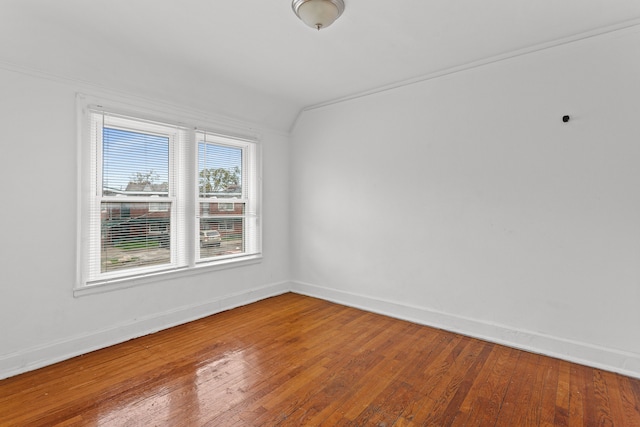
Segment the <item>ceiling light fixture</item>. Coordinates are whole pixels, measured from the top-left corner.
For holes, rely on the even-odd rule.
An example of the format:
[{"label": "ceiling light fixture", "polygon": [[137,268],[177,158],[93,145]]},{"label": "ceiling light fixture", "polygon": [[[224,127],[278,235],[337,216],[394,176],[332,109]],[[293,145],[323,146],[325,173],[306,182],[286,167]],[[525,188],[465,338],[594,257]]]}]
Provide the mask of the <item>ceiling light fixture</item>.
[{"label": "ceiling light fixture", "polygon": [[343,0],[293,0],[292,7],[297,16],[307,25],[318,30],[329,26],[343,13],[345,6]]}]

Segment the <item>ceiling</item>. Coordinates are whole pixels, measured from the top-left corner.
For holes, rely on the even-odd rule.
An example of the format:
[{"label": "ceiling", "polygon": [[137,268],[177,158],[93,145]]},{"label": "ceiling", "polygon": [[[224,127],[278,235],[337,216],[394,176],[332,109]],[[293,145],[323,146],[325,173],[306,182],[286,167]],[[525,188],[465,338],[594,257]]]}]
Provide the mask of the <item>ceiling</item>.
[{"label": "ceiling", "polygon": [[84,82],[99,86],[218,113],[285,131],[289,129],[301,109],[491,58],[598,30],[627,25],[637,25],[640,17],[640,1],[636,0],[410,0],[394,1],[372,0],[345,0],[345,12],[332,26],[318,32],[305,26],[292,12],[290,0],[1,0],[0,5],[0,63]]}]

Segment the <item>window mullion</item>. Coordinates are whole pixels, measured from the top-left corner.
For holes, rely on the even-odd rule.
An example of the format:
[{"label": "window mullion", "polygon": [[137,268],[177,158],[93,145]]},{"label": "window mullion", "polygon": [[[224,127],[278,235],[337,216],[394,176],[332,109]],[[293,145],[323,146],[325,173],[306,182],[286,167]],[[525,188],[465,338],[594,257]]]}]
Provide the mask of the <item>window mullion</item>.
[{"label": "window mullion", "polygon": [[182,247],[185,264],[191,267],[195,266],[196,255],[197,223],[196,212],[197,182],[195,177],[197,169],[197,156],[195,138],[195,131],[192,129],[184,129],[180,134],[180,143],[177,148],[177,157],[176,157],[180,180],[178,187],[181,193],[180,202],[180,209],[184,216],[181,232],[182,238]]}]

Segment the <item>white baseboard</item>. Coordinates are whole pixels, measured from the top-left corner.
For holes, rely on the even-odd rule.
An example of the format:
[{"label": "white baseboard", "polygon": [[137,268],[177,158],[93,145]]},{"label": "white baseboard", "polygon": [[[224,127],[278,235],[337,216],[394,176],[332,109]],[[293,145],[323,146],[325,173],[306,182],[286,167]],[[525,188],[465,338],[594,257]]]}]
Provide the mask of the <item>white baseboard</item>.
[{"label": "white baseboard", "polygon": [[264,286],[225,296],[202,303],[180,307],[169,311],[140,318],[102,330],[58,341],[48,343],[21,351],[0,356],[0,379],[2,379],[49,365],[83,354],[185,323],[240,306],[285,293],[290,291],[291,283],[285,281]]},{"label": "white baseboard", "polygon": [[292,285],[291,291],[300,294],[310,296],[369,311],[477,338],[515,348],[613,372],[640,379],[640,354],[631,353],[567,339],[514,328],[508,326],[486,322],[429,309],[342,291],[296,281]]}]

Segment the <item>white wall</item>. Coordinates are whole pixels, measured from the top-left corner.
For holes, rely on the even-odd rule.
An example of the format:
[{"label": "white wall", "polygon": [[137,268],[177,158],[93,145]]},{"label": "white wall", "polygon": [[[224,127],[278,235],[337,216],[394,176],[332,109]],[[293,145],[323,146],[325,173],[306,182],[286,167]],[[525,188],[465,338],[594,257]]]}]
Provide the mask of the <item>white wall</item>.
[{"label": "white wall", "polygon": [[[640,377],[640,184],[640,31],[632,29],[569,44],[304,112],[292,134],[292,269],[297,291],[601,367]],[[572,120],[565,125],[560,118],[568,113]]]},{"label": "white wall", "polygon": [[[1,120],[0,177],[2,192],[0,231],[0,378],[94,349],[287,290],[289,286],[289,247],[287,206],[289,174],[288,167],[289,145],[288,134],[261,128],[263,146],[264,260],[258,264],[159,282],[113,292],[74,298],[72,292],[76,279],[76,225],[77,191],[76,92],[81,91],[104,96],[80,85],[25,73],[0,69],[0,116]],[[119,94],[105,94],[117,99]],[[188,109],[188,104],[175,107]]]}]

